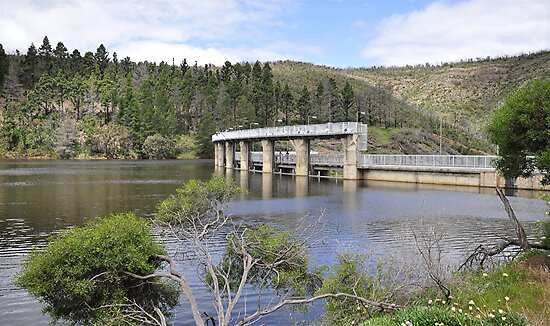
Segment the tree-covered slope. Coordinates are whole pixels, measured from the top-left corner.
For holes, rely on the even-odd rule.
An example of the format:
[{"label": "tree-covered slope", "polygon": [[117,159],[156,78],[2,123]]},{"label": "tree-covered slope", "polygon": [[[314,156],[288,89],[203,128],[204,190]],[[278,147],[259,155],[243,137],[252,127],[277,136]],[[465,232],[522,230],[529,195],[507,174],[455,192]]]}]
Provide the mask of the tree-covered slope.
[{"label": "tree-covered slope", "polygon": [[[189,158],[189,139],[195,139],[195,152],[202,157],[212,156],[211,134],[218,131],[287,124],[321,123],[358,120],[380,130],[391,130],[391,144],[374,144],[379,151],[413,153],[437,153],[440,147],[433,144],[442,132],[445,144],[442,149],[446,153],[492,152],[484,131],[490,113],[509,92],[531,79],[546,77],[549,69],[548,52],[517,57],[418,67],[358,69],[338,69],[292,61],[226,63],[222,66],[189,64],[185,61],[166,63],[134,62],[128,57],[121,59],[102,45],[94,52],[69,51],[61,41],[54,47],[46,36],[38,48],[32,43],[25,53],[5,53],[0,44],[0,155],[44,155],[62,158],[99,156],[114,157],[168,157],[176,154]],[[170,148],[174,143],[180,151],[176,153]]]},{"label": "tree-covered slope", "polygon": [[479,132],[484,130],[492,111],[501,104],[504,98],[511,92],[534,79],[548,80],[550,73],[550,52],[541,52],[510,57],[477,59],[454,63],[448,63],[436,66],[429,65],[400,67],[359,69],[347,69],[344,73],[348,76],[376,85],[380,85],[390,90],[396,96],[423,109],[441,115],[445,120],[471,127],[472,132]]}]

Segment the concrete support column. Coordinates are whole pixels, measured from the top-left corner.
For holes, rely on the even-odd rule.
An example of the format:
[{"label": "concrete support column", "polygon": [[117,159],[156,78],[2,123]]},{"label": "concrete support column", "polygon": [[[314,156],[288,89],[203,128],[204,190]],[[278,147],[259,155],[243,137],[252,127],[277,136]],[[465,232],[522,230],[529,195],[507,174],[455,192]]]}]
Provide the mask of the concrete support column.
[{"label": "concrete support column", "polygon": [[243,171],[248,171],[250,167],[250,162],[249,164],[250,158],[250,143],[245,141],[240,141],[240,170]]},{"label": "concrete support column", "polygon": [[358,139],[358,135],[354,134],[355,135],[349,135],[342,139],[344,150],[344,154],[343,175],[344,179],[353,180],[359,179],[359,171],[357,167],[358,151],[357,147]]},{"label": "concrete support column", "polygon": [[218,144],[216,143],[214,143],[214,159],[215,167],[218,167],[218,159],[219,161],[218,154]]},{"label": "concrete support column", "polygon": [[296,155],[296,176],[309,176],[310,150],[310,141],[306,139],[297,139],[292,141],[292,143],[295,149]]},{"label": "concrete support column", "polygon": [[262,140],[263,158],[263,165],[262,172],[265,173],[273,173],[274,167],[274,141],[272,140]]},{"label": "concrete support column", "polygon": [[225,145],[225,156],[226,160],[225,165],[226,169],[233,169],[234,165],[234,143],[230,142],[226,142]]},{"label": "concrete support column", "polygon": [[225,166],[225,144],[222,142],[219,142],[215,143],[215,159],[216,157],[215,164],[216,166],[222,168]]}]

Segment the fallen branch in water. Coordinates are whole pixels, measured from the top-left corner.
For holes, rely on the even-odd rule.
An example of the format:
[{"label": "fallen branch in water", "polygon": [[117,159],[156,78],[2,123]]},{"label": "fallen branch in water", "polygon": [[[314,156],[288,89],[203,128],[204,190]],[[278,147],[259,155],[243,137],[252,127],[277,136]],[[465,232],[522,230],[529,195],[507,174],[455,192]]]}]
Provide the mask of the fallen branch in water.
[{"label": "fallen branch in water", "polygon": [[503,203],[508,216],[514,225],[516,233],[516,239],[504,238],[504,242],[489,248],[487,248],[480,244],[459,268],[459,270],[466,268],[470,268],[479,263],[479,267],[483,267],[484,263],[490,258],[502,254],[507,248],[514,247],[519,252],[525,251],[533,248],[534,249],[550,250],[550,247],[537,243],[531,243],[528,241],[526,233],[523,227],[517,218],[513,209],[509,201],[501,189],[497,187],[496,190],[497,194]]}]

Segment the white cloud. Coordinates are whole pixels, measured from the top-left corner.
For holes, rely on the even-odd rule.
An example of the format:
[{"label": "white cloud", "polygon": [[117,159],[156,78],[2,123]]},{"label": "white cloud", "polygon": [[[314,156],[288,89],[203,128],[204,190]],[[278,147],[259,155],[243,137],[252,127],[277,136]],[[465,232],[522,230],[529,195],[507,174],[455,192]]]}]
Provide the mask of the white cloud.
[{"label": "white cloud", "polygon": [[[259,42],[270,33],[271,29],[283,25],[278,17],[292,7],[292,1],[248,0],[148,0],[123,1],[102,0],[2,0],[2,10],[0,10],[0,41],[7,51],[19,50],[25,52],[32,41],[38,48],[46,34],[54,47],[61,40],[71,52],[75,47],[82,52],[95,50],[99,44],[104,44],[110,52],[117,52],[119,58],[130,56],[133,60],[166,61],[187,59],[191,61],[222,63],[226,60],[234,61],[248,58],[250,53],[258,52],[259,45],[248,41],[253,40]],[[268,59],[279,59],[281,54],[273,51],[263,55]]]},{"label": "white cloud", "polygon": [[550,48],[550,0],[466,0],[464,1],[437,1],[423,10],[417,11],[402,15],[394,15],[383,21],[378,27],[377,34],[362,51],[363,58],[384,65],[400,65],[431,62],[435,63],[487,56],[511,55]]},{"label": "white cloud", "polygon": [[215,48],[202,48],[190,46],[183,43],[179,44],[172,44],[154,40],[152,41],[142,41],[125,43],[112,49],[115,52],[117,52],[119,59],[128,56],[134,61],[138,62],[140,61],[159,62],[163,61],[171,64],[173,58],[177,65],[187,58],[188,64],[192,65],[196,60],[200,66],[209,63],[220,65],[227,61],[234,62],[235,58],[223,51]]}]

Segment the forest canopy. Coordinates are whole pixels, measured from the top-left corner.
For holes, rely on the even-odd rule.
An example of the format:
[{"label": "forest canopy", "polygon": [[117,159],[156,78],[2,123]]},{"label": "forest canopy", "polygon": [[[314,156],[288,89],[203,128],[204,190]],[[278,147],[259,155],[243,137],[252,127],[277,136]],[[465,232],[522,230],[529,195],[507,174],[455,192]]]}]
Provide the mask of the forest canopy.
[{"label": "forest canopy", "polygon": [[[227,62],[222,66],[190,64],[185,59],[181,62],[133,62],[130,57],[119,58],[116,52],[110,53],[102,43],[95,51],[82,53],[76,48],[71,53],[61,41],[54,46],[46,35],[40,46],[30,45],[25,53],[7,54],[0,44],[0,155],[41,155],[63,158],[103,156],[101,157],[174,158],[189,149],[186,136],[193,136],[196,157],[212,157],[214,151],[209,136],[218,131],[291,124],[355,121],[386,127],[426,127],[427,115],[423,116],[417,109],[393,97],[388,89],[347,78],[337,69],[329,69],[332,73],[321,76],[300,72],[301,81],[291,76],[300,63],[284,62],[267,63]],[[174,144],[175,148],[164,151],[166,144]],[[281,65],[276,78],[273,66]]]}]

